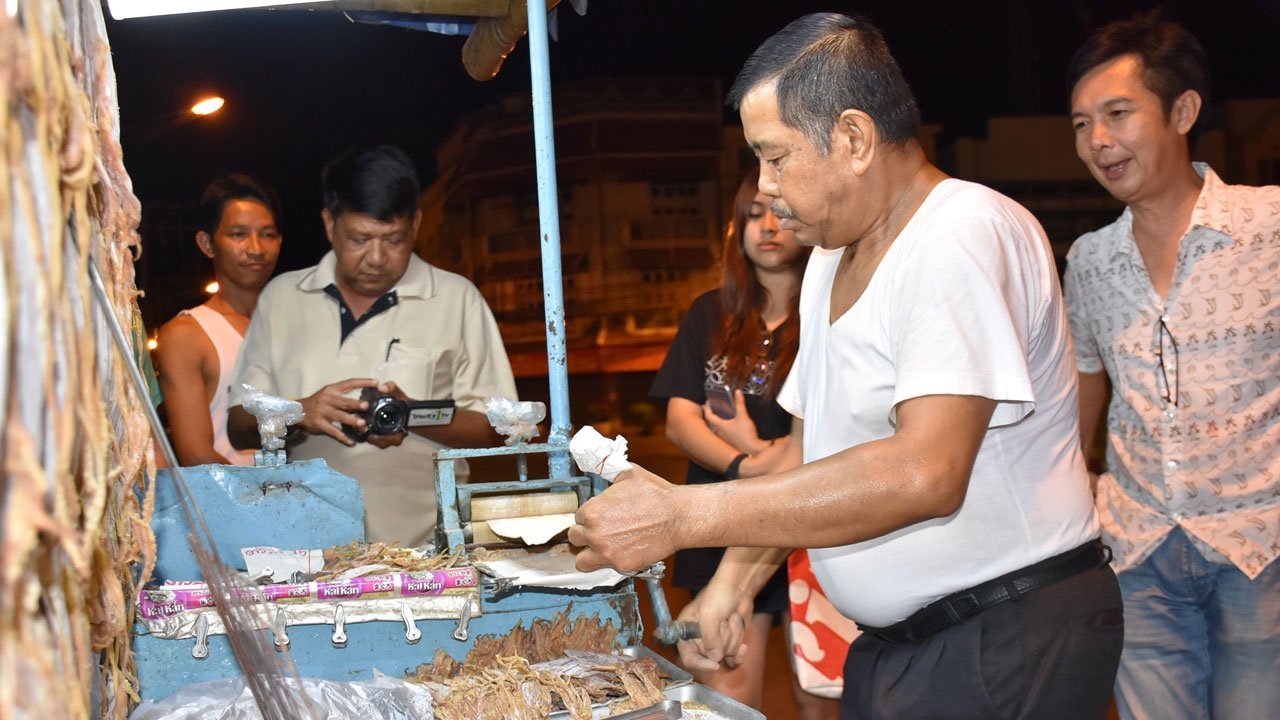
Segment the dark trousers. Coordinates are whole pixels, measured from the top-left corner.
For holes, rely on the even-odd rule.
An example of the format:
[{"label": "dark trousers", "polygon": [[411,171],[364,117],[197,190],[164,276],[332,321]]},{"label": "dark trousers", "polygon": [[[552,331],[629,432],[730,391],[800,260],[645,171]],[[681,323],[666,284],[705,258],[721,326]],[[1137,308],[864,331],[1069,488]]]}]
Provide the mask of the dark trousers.
[{"label": "dark trousers", "polygon": [[985,718],[1040,720],[1105,720],[1123,642],[1123,605],[1114,572],[1106,565],[1061,581],[990,608],[964,622],[913,643],[892,644],[864,633],[852,643],[845,665],[841,720]]}]

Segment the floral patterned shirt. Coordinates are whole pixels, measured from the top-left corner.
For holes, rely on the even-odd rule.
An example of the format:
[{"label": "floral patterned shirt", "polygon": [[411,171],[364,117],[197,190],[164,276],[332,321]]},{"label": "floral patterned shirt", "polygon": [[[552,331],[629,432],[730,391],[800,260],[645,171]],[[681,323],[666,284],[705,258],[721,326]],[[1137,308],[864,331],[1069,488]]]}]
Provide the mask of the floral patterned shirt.
[{"label": "floral patterned shirt", "polygon": [[1181,527],[1209,560],[1235,565],[1253,579],[1280,554],[1280,327],[1280,187],[1227,186],[1207,165],[1195,165],[1205,180],[1188,228],[1180,242],[1174,276],[1167,298],[1158,297],[1134,240],[1131,211],[1127,208],[1116,222],[1079,238],[1070,251],[1064,285],[1078,368],[1083,373],[1106,372],[1112,386],[1107,422],[1107,472],[1098,480],[1097,501],[1105,538],[1116,554],[1118,571],[1143,561],[1174,527]]}]

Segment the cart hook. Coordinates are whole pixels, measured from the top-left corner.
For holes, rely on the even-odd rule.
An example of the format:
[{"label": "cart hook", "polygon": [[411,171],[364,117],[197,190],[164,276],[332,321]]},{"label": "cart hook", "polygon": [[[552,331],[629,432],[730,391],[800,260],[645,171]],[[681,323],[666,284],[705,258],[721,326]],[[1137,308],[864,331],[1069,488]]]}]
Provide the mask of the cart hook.
[{"label": "cart hook", "polygon": [[347,644],[347,636],[345,632],[345,611],[340,603],[335,608],[334,629],[331,640],[334,647],[339,648],[344,648]]},{"label": "cart hook", "polygon": [[452,633],[452,637],[459,642],[466,642],[469,636],[468,629],[468,624],[471,617],[471,603],[467,599],[461,609],[458,624]]}]

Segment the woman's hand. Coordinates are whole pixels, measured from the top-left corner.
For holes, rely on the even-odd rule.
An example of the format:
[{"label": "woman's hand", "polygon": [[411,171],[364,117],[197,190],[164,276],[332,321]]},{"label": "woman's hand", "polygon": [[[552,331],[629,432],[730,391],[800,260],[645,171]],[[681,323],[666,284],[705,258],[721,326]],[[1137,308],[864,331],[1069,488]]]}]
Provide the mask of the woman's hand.
[{"label": "woman's hand", "polygon": [[753,456],[761,452],[770,445],[770,441],[762,440],[759,436],[758,428],[747,412],[744,393],[740,390],[735,390],[733,395],[736,411],[735,417],[731,419],[724,419],[714,413],[706,403],[702,407],[703,420],[715,434],[740,452]]}]

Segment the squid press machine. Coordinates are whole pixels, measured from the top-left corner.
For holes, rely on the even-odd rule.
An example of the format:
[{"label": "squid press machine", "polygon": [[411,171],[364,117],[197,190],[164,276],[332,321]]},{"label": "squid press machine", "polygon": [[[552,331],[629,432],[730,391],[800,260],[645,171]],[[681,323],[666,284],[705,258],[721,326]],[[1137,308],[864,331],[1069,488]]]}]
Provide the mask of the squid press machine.
[{"label": "squid press machine", "polygon": [[[307,581],[296,576],[262,581],[254,590],[266,610],[263,620],[281,652],[287,647],[300,676],[339,681],[369,680],[375,670],[398,677],[433,659],[438,648],[461,663],[480,635],[506,635],[519,623],[527,629],[571,609],[571,618],[598,616],[600,624],[612,623],[625,654],[653,656],[679,681],[688,682],[688,675],[641,645],[643,631],[633,578],[608,571],[578,573],[562,531],[543,537],[556,520],[608,486],[597,474],[530,480],[527,457],[539,453],[568,455],[568,445],[518,443],[514,446],[477,450],[440,450],[436,460],[437,526],[435,547],[418,549],[426,556],[450,554],[448,567],[421,572],[378,569],[374,575]],[[316,460],[248,468],[212,465],[184,469],[187,481],[226,567],[246,568],[243,548],[275,548],[289,554],[342,546],[363,538],[363,496],[359,483]],[[242,675],[218,617],[201,585],[199,569],[187,541],[188,523],[166,471],[160,471],[153,524],[157,542],[157,562],[152,582],[140,595],[134,632],[141,698],[156,701],[186,685]],[[454,460],[514,455],[519,476],[511,481],[457,483]],[[636,577],[646,580],[659,626],[654,634],[668,641],[681,638],[681,629],[672,623],[661,584],[661,563]]]}]

